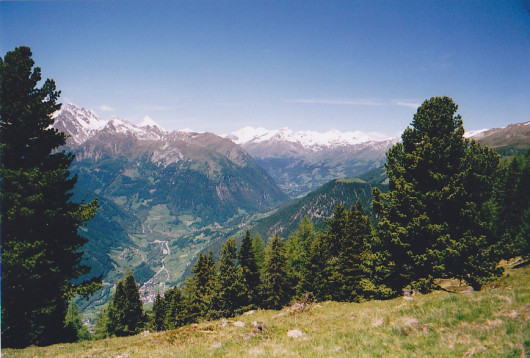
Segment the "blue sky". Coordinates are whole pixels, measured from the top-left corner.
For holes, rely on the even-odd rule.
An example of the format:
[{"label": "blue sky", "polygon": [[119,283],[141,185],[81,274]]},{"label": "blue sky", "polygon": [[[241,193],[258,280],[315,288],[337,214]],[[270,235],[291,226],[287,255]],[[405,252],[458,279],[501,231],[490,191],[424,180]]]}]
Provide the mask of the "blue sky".
[{"label": "blue sky", "polygon": [[527,1],[277,1],[103,1],[0,2],[0,51],[2,55],[20,45],[31,46],[36,64],[42,68],[44,77],[53,78],[62,93],[61,99],[93,110],[105,119],[115,114],[134,123],[148,116],[167,129],[184,129],[227,133],[245,126],[325,131],[333,128],[343,131],[379,132],[394,136],[402,132],[410,123],[418,105],[431,96],[447,95],[455,99],[467,130],[497,127],[530,120],[530,6]]}]

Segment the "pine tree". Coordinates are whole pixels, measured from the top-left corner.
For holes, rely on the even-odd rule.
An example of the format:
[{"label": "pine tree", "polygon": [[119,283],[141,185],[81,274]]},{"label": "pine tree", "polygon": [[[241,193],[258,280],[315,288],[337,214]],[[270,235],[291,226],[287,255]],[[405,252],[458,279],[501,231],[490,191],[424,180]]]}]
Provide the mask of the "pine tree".
[{"label": "pine tree", "polygon": [[180,289],[175,287],[165,292],[164,303],[166,310],[164,320],[164,329],[174,329],[182,326],[191,321],[188,315],[185,297]]},{"label": "pine tree", "polygon": [[513,157],[499,169],[497,188],[495,197],[497,208],[496,233],[506,244],[504,248],[506,257],[514,257],[520,255],[527,256],[530,248],[530,237],[521,233],[524,226],[528,226],[528,219],[525,220],[525,212],[530,211],[530,187],[527,182],[530,175],[530,150],[523,156],[517,157]]},{"label": "pine tree", "polygon": [[449,97],[435,97],[422,103],[415,115],[412,124],[402,135],[402,143],[397,143],[387,153],[386,169],[389,179],[390,193],[380,195],[379,204],[384,202],[377,230],[391,257],[390,265],[394,271],[389,278],[389,284],[397,291],[409,284],[426,291],[431,290],[434,277],[453,277],[464,279],[476,289],[488,279],[500,273],[496,266],[500,257],[496,249],[499,244],[492,233],[493,212],[492,199],[493,179],[498,163],[498,157],[493,151],[463,137],[464,131],[461,117],[456,114],[457,106]]},{"label": "pine tree", "polygon": [[89,267],[82,264],[82,248],[87,240],[78,235],[78,228],[95,215],[98,203],[80,204],[71,201],[73,189],[77,181],[77,176],[71,176],[68,169],[75,156],[59,149],[66,142],[66,135],[50,127],[54,121],[52,114],[61,107],[57,102],[60,93],[56,89],[54,81],[47,79],[40,88],[36,87],[41,79],[40,68],[35,67],[29,47],[19,47],[0,58],[0,133],[1,214],[2,308],[2,343],[4,347],[23,347],[31,344],[44,345],[62,341],[67,333],[64,323],[69,301],[76,293],[88,295],[100,286],[100,278],[79,282],[80,277],[89,273]]},{"label": "pine tree", "polygon": [[153,305],[153,313],[154,315],[152,319],[152,325],[155,331],[161,331],[166,329],[165,322],[166,315],[167,309],[166,300],[161,296],[159,292],[158,292]]},{"label": "pine tree", "polygon": [[258,288],[260,284],[260,274],[257,262],[250,231],[248,229],[242,241],[239,253],[239,263],[241,267],[244,287],[244,293],[242,297],[242,307],[250,308],[250,307],[259,303],[259,299]]},{"label": "pine tree", "polygon": [[139,333],[143,328],[146,321],[146,317],[143,311],[142,304],[139,293],[139,288],[135,281],[131,271],[127,269],[124,279],[118,282],[115,293],[112,300],[109,305],[108,314],[107,330],[110,335],[123,336],[133,335]]},{"label": "pine tree", "polygon": [[70,302],[65,319],[65,326],[67,334],[64,336],[65,342],[73,342],[90,339],[90,334],[87,328],[83,323],[78,309],[74,302]]},{"label": "pine tree", "polygon": [[311,246],[316,236],[315,230],[313,225],[307,216],[300,221],[298,229],[290,236],[286,243],[286,247],[287,263],[289,275],[292,279],[291,285],[294,289],[296,296],[300,296],[306,293],[312,292],[313,288],[312,284],[313,278],[311,274],[310,266]]},{"label": "pine tree", "polygon": [[237,266],[237,251],[235,239],[231,238],[221,246],[218,274],[213,303],[213,309],[211,313],[211,318],[230,317],[235,315],[236,311],[242,307],[245,301],[246,296],[245,288],[243,282],[243,274],[241,266]]},{"label": "pine tree", "polygon": [[272,309],[279,309],[289,302],[291,289],[290,285],[290,281],[287,275],[287,262],[286,258],[285,245],[278,235],[277,233],[270,241],[267,246],[266,251],[265,263],[263,277],[263,290],[265,307]]},{"label": "pine tree", "polygon": [[315,298],[320,301],[324,301],[330,299],[328,286],[329,287],[328,279],[330,272],[328,264],[330,257],[327,245],[323,234],[318,234],[310,246],[309,269],[309,277],[313,278],[308,283],[308,292],[312,292]]},{"label": "pine tree", "polygon": [[95,321],[93,337],[95,339],[102,339],[106,338],[110,336],[107,329],[108,325],[108,320],[109,316],[108,307],[103,309],[97,314]]},{"label": "pine tree", "polygon": [[327,221],[327,229],[322,235],[320,239],[322,243],[322,249],[326,252],[319,254],[324,261],[320,264],[323,266],[323,271],[318,278],[324,279],[319,283],[320,289],[317,293],[317,297],[340,301],[345,301],[345,294],[343,291],[344,279],[340,259],[346,244],[348,217],[348,212],[341,203],[334,210],[332,218]]},{"label": "pine tree", "polygon": [[379,242],[374,236],[370,220],[364,213],[364,209],[360,200],[358,200],[355,206],[347,213],[346,236],[344,239],[338,261],[338,267],[342,277],[343,286],[340,291],[344,297],[340,297],[347,301],[361,301],[369,299],[379,299],[388,298],[392,295],[392,291],[384,284],[385,275],[381,276],[380,266],[386,266],[382,258],[384,253],[379,246]]},{"label": "pine tree", "polygon": [[261,272],[264,266],[265,260],[265,246],[263,240],[259,234],[257,232],[252,240],[252,246],[255,254],[256,260],[257,265],[260,272]]},{"label": "pine tree", "polygon": [[191,271],[193,275],[186,280],[184,284],[184,290],[188,306],[189,321],[194,322],[202,317],[206,317],[211,310],[212,297],[214,293],[214,288],[216,284],[216,268],[213,251],[210,251],[209,256],[201,252],[196,263]]}]

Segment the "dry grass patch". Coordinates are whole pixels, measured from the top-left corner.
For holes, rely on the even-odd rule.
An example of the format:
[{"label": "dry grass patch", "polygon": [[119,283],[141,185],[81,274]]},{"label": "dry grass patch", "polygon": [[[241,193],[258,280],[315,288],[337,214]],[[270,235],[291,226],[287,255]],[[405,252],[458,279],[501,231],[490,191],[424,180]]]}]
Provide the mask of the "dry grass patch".
[{"label": "dry grass patch", "polygon": [[[501,279],[502,284],[493,285],[482,291],[462,294],[439,291],[428,295],[417,295],[410,301],[399,298],[393,300],[356,303],[319,302],[302,311],[290,308],[279,311],[258,310],[226,321],[224,326],[222,320],[200,323],[183,327],[176,330],[128,337],[42,347],[32,347],[22,350],[2,349],[2,357],[119,357],[174,357],[363,357],[418,356],[448,357],[481,356],[525,357],[530,351],[530,267],[508,270],[509,275]],[[288,337],[287,332],[298,328],[303,336],[296,338]],[[257,329],[256,322],[261,324],[261,329]]]}]

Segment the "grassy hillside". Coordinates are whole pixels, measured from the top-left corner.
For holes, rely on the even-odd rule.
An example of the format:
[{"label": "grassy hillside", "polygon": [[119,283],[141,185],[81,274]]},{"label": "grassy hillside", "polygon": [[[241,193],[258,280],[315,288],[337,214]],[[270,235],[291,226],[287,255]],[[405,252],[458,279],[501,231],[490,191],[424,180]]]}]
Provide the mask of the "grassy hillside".
[{"label": "grassy hillside", "polygon": [[[2,349],[2,357],[183,357],[207,357],[211,356],[242,357],[312,357],[378,357],[399,356],[464,357],[475,355],[490,357],[526,357],[530,351],[530,266],[522,268],[508,270],[506,275],[480,292],[464,293],[454,293],[439,291],[426,295],[416,295],[413,300],[396,299],[387,301],[374,301],[362,303],[345,303],[325,302],[315,303],[304,311],[296,310],[293,306],[280,311],[258,311],[229,320],[225,327],[222,320],[201,323],[166,332],[140,334],[136,336],[53,346],[40,348],[32,347],[22,350]],[[295,338],[288,335],[289,330],[298,330],[299,337]],[[263,328],[260,332],[252,323],[259,322]]]}]

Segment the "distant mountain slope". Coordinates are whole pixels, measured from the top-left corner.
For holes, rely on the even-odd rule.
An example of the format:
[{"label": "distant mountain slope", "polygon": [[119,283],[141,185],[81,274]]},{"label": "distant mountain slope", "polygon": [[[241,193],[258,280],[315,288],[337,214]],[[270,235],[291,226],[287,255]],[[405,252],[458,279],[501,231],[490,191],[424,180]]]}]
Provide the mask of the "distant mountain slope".
[{"label": "distant mountain slope", "polygon": [[333,211],[338,204],[342,204],[348,209],[355,204],[359,197],[365,208],[369,208],[371,201],[372,188],[370,184],[356,178],[354,179],[336,179],[331,181],[314,191],[301,198],[295,199],[283,204],[270,215],[260,220],[251,230],[260,234],[265,239],[269,238],[277,233],[283,237],[287,237],[298,228],[300,220],[307,216],[311,219],[314,224],[319,224],[332,216]]},{"label": "distant mountain slope", "polygon": [[530,121],[525,123],[513,124],[503,128],[498,128],[492,129],[479,133],[472,137],[479,142],[497,150],[501,155],[510,155],[524,152],[530,149]]},{"label": "distant mountain slope", "polygon": [[368,134],[360,132],[350,132],[344,133],[334,130],[323,133],[310,131],[300,132],[294,132],[287,128],[270,131],[260,128],[256,129],[247,127],[228,136],[251,154],[256,160],[275,180],[282,189],[292,197],[303,195],[323,185],[331,180],[339,178],[355,177],[371,169],[379,167],[384,163],[386,150],[397,140],[374,134]]},{"label": "distant mountain slope", "polygon": [[[207,245],[238,217],[273,207],[288,199],[264,169],[260,167],[246,151],[228,139],[209,133],[165,131],[152,121],[144,121],[137,126],[115,116],[107,121],[100,119],[94,112],[69,104],[55,114],[55,127],[69,135],[67,146],[77,156],[70,171],[78,175],[76,198],[88,200],[98,196],[101,207],[96,216],[84,229],[84,236],[90,239],[85,249],[87,259],[95,274],[103,274],[105,282],[111,284],[129,267],[141,283],[144,300],[151,301],[158,290],[163,291],[166,286],[173,286],[182,279],[183,272],[200,250]],[[92,309],[106,301],[111,285],[105,284],[102,295],[87,304]]]}]

